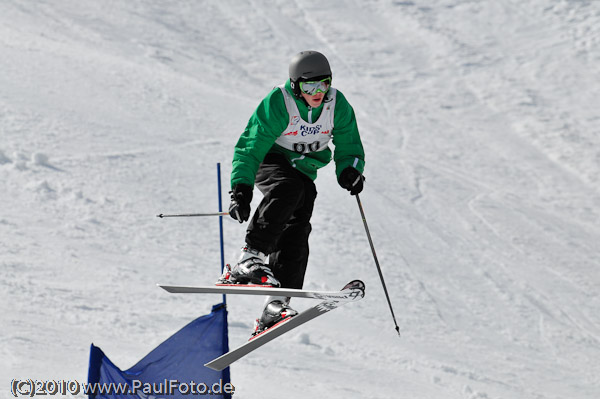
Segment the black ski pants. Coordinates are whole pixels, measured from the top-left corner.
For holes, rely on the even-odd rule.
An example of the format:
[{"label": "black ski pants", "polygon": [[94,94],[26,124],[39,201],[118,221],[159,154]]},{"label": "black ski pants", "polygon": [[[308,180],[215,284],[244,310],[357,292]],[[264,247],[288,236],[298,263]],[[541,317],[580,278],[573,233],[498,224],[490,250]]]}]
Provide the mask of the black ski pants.
[{"label": "black ski pants", "polygon": [[257,172],[255,184],[264,196],[248,226],[246,237],[246,243],[251,247],[269,255],[269,265],[275,276],[281,283],[282,287],[288,288],[301,289],[306,271],[309,253],[308,238],[312,228],[310,222],[317,193],[314,182],[308,177],[294,168],[281,154],[267,154]]}]

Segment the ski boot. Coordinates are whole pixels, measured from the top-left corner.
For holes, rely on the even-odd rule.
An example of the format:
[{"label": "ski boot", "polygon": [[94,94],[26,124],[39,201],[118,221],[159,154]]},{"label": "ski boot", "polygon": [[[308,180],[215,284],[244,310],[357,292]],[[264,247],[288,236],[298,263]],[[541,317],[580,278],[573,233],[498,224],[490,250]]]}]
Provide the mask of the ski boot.
[{"label": "ski boot", "polygon": [[237,264],[232,267],[228,264],[225,271],[216,284],[241,284],[280,287],[280,282],[274,276],[270,268],[265,264],[267,255],[257,250],[251,248],[246,245],[242,248],[242,252]]},{"label": "ski boot", "polygon": [[260,318],[255,320],[255,328],[250,340],[280,322],[289,318],[296,316],[298,312],[290,307],[289,304],[290,298],[280,297],[271,297],[267,299],[267,303]]}]

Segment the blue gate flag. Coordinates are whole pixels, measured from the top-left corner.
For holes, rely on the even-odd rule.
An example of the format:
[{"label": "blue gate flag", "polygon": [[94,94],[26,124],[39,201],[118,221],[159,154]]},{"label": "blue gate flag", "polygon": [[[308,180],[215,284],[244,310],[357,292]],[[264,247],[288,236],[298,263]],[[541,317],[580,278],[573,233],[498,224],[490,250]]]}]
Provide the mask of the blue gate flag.
[{"label": "blue gate flag", "polygon": [[130,369],[122,371],[109,360],[99,347],[91,345],[87,392],[90,399],[153,398],[187,398],[205,395],[214,398],[231,399],[234,388],[231,384],[229,367],[219,372],[208,368],[203,365],[228,351],[227,311],[225,304],[214,305],[210,314],[199,317],[181,329],[153,350]]}]

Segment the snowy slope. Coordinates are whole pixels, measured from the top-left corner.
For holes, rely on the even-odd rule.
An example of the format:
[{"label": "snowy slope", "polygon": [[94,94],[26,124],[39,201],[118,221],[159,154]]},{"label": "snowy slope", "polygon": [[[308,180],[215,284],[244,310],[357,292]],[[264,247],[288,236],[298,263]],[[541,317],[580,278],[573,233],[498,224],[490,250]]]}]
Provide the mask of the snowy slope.
[{"label": "snowy slope", "polygon": [[[154,283],[209,283],[219,275],[217,219],[156,219],[157,212],[216,211],[216,163],[221,161],[226,188],[234,144],[255,106],[273,86],[285,81],[288,61],[299,50],[314,49],[327,54],[334,70],[334,83],[355,107],[367,154],[367,187],[361,196],[403,336],[396,336],[354,199],[337,187],[332,165],[320,172],[306,288],[337,289],[353,278],[362,278],[368,287],[365,300],[341,308],[252,354],[231,368],[236,398],[281,397],[282,385],[288,398],[600,398],[600,181],[600,3],[596,1],[541,0],[289,1],[60,1],[7,0],[0,2],[0,304],[0,395],[7,397],[11,378],[86,379],[90,342],[100,346],[119,367],[127,368],[192,319],[208,312],[219,296],[167,296]],[[258,298],[229,298],[230,345],[245,341],[262,300]],[[231,261],[243,242],[244,226],[225,220],[226,253]]]}]

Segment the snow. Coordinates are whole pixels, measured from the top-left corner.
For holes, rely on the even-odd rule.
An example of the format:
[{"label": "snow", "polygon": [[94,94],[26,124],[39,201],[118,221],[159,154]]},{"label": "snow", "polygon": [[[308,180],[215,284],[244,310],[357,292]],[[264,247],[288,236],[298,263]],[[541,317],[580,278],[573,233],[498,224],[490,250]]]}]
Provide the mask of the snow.
[{"label": "snow", "polygon": [[[234,145],[254,108],[269,90],[286,79],[288,60],[299,50],[316,49],[328,55],[334,71],[334,83],[355,107],[367,155],[366,188],[361,197],[403,337],[395,332],[354,198],[338,187],[331,164],[320,172],[311,240],[311,258],[305,284],[306,289],[338,289],[357,277],[367,284],[365,300],[345,306],[268,345],[231,366],[236,398],[279,397],[284,386],[286,398],[498,398],[579,399],[600,397],[600,122],[600,2],[588,0],[471,1],[463,0],[276,1],[162,2],[153,0],[120,2],[19,0],[0,2],[0,262],[1,268],[0,395],[7,397],[12,378],[86,380],[90,342],[100,346],[119,367],[126,369],[188,322],[209,311],[221,296],[165,294],[155,284],[207,284],[220,273],[217,218],[157,219],[159,213],[216,211],[216,164],[221,161],[226,189]],[[262,302],[261,298],[229,297],[230,346],[244,343]],[[224,222],[227,260],[232,261],[243,242],[245,226],[227,218]],[[299,309],[311,302],[293,301]]]}]

